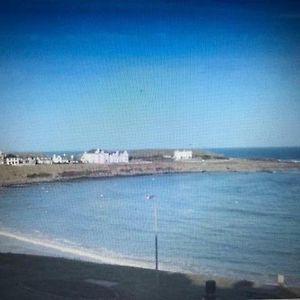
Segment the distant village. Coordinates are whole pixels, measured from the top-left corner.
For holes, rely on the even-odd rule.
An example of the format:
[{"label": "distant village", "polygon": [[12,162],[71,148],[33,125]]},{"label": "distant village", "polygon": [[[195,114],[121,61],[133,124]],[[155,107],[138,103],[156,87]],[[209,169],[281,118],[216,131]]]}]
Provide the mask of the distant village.
[{"label": "distant village", "polygon": [[[52,156],[44,155],[31,155],[8,153],[4,153],[0,152],[0,165],[20,166],[27,165],[38,165],[45,164],[43,165],[62,164],[77,164],[81,163],[86,164],[124,164],[129,163],[129,155],[127,151],[107,151],[99,149],[93,149],[85,152],[81,155],[66,155],[68,154],[59,155],[53,154]],[[173,156],[163,157],[177,161],[186,160],[192,159],[193,154],[191,150],[175,150]]]}]

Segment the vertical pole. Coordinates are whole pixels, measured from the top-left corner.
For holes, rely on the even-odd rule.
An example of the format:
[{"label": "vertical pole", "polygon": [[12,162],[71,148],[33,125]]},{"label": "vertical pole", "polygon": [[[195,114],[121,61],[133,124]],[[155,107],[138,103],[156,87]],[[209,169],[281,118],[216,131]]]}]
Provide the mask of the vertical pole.
[{"label": "vertical pole", "polygon": [[157,233],[155,236],[155,250],[156,264],[156,270],[158,270],[158,244]]},{"label": "vertical pole", "polygon": [[155,199],[154,206],[154,222],[155,240],[155,259],[156,281],[156,295],[155,299],[158,300],[159,300],[159,280],[158,263],[158,218],[157,203]]},{"label": "vertical pole", "polygon": [[155,269],[158,270],[158,234],[157,217],[157,206],[155,202],[154,210],[154,214],[155,236]]}]

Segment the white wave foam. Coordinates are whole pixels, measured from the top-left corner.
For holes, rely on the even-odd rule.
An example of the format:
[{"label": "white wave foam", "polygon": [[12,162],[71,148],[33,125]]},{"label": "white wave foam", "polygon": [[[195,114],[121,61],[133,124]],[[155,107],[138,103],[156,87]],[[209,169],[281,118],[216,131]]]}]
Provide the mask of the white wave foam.
[{"label": "white wave foam", "polygon": [[[78,259],[85,261],[95,262],[115,265],[128,266],[150,269],[154,269],[154,261],[137,259],[130,257],[123,256],[112,251],[105,249],[94,250],[83,247],[68,240],[62,239],[51,240],[44,238],[38,238],[18,232],[13,232],[2,228],[0,231],[0,236],[13,239],[39,247],[50,250],[54,250],[54,256],[67,258]],[[199,269],[194,266],[190,263],[185,262],[184,266],[178,266],[181,264],[177,261],[176,265],[170,261],[159,264],[161,270],[173,272],[180,272],[188,274],[199,274]],[[215,273],[208,269],[201,267],[202,274],[211,275],[219,278],[221,273],[222,275],[231,278],[236,278],[236,273],[232,274],[225,272],[219,272]],[[33,247],[28,253],[28,246],[25,252],[21,251],[16,251],[15,249],[11,252],[29,254],[37,254]],[[262,277],[257,274],[250,280],[256,281],[258,277],[262,280]],[[263,282],[270,282],[270,277],[264,278]],[[246,278],[247,278],[246,273],[241,276]],[[45,251],[45,255],[47,255],[47,251]]]},{"label": "white wave foam", "polygon": [[79,258],[83,260],[104,263],[118,265],[130,266],[146,268],[153,268],[153,263],[149,262],[126,257],[122,257],[122,256],[106,249],[102,249],[98,251],[94,251],[83,247],[72,245],[68,245],[55,241],[37,238],[18,233],[7,231],[0,230],[0,236],[10,238],[36,246],[57,251],[62,254],[63,257]]}]

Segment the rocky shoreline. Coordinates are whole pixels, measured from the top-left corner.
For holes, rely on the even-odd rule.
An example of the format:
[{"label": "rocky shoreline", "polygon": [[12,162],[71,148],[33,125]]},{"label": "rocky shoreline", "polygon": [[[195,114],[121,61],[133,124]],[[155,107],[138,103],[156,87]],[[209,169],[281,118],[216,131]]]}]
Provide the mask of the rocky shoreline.
[{"label": "rocky shoreline", "polygon": [[8,186],[22,184],[68,180],[84,178],[112,177],[117,176],[131,176],[191,172],[271,172],[291,170],[300,170],[300,162],[286,161],[264,160],[236,159],[212,159],[210,160],[196,160],[183,162],[165,161],[138,161],[127,164],[113,164],[109,165],[89,164],[34,165],[32,166],[14,166],[0,165],[0,186]]}]

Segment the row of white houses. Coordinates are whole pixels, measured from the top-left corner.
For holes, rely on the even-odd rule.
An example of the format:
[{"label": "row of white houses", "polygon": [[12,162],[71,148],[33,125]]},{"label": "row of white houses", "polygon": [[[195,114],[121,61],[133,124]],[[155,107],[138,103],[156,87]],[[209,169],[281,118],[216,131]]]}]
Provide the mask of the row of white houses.
[{"label": "row of white houses", "polygon": [[10,154],[6,155],[2,154],[2,156],[0,153],[0,164],[13,165],[13,166],[20,165],[35,165],[36,163],[36,159],[32,157],[27,157],[25,158],[17,156],[18,155]]},{"label": "row of white houses", "polygon": [[[51,157],[46,156],[42,156],[32,157],[34,156],[26,157],[13,154],[7,154],[5,155],[0,152],[0,164],[4,164],[14,166],[44,164],[48,165],[55,164],[60,164],[79,163],[75,160],[73,154],[69,159],[65,156],[55,155],[55,154]],[[95,150],[91,150],[83,154],[80,159],[80,162],[85,163],[105,164],[122,163],[129,163],[129,155],[127,151],[121,151],[109,152],[98,149]]]},{"label": "row of white houses", "polygon": [[81,158],[81,162],[86,163],[104,164],[121,163],[128,163],[129,161],[129,155],[127,151],[119,152],[120,151],[110,152],[98,149],[94,149],[84,153]]},{"label": "row of white houses", "polygon": [[[129,163],[129,155],[127,151],[115,151],[111,152],[98,149],[94,149],[87,152],[84,152],[80,159],[80,161],[74,160],[74,156],[66,157],[66,155],[61,156],[55,154],[51,157],[45,156],[36,156],[38,157],[29,156],[27,157],[10,154],[5,155],[0,151],[0,164],[13,165],[13,166],[20,165],[53,164],[65,164],[83,162],[81,163],[102,164]],[[193,155],[191,150],[175,150],[172,158],[176,161],[187,160],[192,159],[192,155]]]},{"label": "row of white houses", "polygon": [[78,161],[75,161],[73,156],[72,154],[70,158],[68,158],[64,155],[65,156],[55,155],[55,153],[52,157],[40,155],[41,156],[29,156],[10,154],[4,154],[0,151],[0,165],[2,164],[16,166],[27,165],[48,164],[46,165],[55,164],[63,164],[74,163],[78,163]]}]

